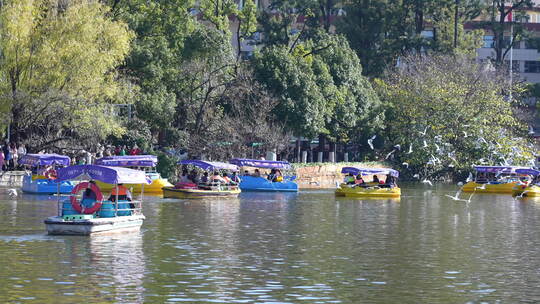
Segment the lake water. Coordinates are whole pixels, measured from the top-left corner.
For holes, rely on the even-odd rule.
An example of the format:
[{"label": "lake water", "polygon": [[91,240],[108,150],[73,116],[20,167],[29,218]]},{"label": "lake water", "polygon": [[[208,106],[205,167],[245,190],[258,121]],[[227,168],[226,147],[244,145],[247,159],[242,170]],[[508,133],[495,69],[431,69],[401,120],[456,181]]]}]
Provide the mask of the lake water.
[{"label": "lake water", "polygon": [[242,193],[238,199],[200,200],[179,200],[146,197],[144,212],[147,218],[140,232],[88,237],[46,235],[43,218],[57,214],[55,197],[23,195],[11,200],[0,188],[0,303],[143,303],[389,303],[540,303],[540,202],[533,199],[515,200],[509,195],[474,195],[470,203],[453,201],[444,194],[454,195],[458,187],[449,185],[426,186],[410,184],[403,186],[401,200],[366,200],[335,197],[332,190],[304,191],[297,194],[273,193]]}]

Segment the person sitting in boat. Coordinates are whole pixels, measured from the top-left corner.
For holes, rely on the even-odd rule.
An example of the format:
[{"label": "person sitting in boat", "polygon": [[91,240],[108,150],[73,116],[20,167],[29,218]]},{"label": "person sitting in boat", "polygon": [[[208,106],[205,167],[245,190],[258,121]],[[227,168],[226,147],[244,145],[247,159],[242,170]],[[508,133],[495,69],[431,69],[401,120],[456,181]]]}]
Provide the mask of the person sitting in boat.
[{"label": "person sitting in boat", "polygon": [[184,170],[183,168],[181,176],[179,178],[179,182],[182,183],[190,183],[188,176],[188,172],[185,168]]},{"label": "person sitting in boat", "polygon": [[351,185],[355,184],[355,179],[353,174],[351,173],[349,173],[344,179],[344,183],[349,184],[347,185]]},{"label": "person sitting in boat", "polygon": [[488,181],[488,179],[485,173],[484,172],[480,172],[480,174],[479,172],[476,178],[476,183],[483,184],[483,183],[487,183]]},{"label": "person sitting in boat", "polygon": [[249,171],[247,170],[245,170],[243,174],[245,176],[250,176]]},{"label": "person sitting in boat", "polygon": [[[83,207],[87,208],[91,208],[96,200],[97,198],[97,196],[95,192],[89,187],[87,188],[86,188],[82,195],[81,204]],[[88,182],[91,184],[95,184],[95,181],[92,180]]]},{"label": "person sitting in boat", "polygon": [[131,201],[132,200],[132,196],[129,190],[124,185],[120,183],[115,187],[112,188],[111,195],[109,196],[109,200],[113,202],[117,201],[116,200],[116,196],[118,196],[118,201],[125,200]]},{"label": "person sitting in boat", "polygon": [[229,178],[227,173],[223,173],[223,177],[222,178],[226,184],[231,184],[231,179]]},{"label": "person sitting in boat", "polygon": [[200,180],[200,183],[203,184],[207,184],[209,182],[208,173],[209,172],[204,172]]},{"label": "person sitting in boat", "polygon": [[260,173],[259,169],[255,169],[254,172],[255,173],[251,176],[257,177],[261,177],[261,173]]},{"label": "person sitting in boat", "polygon": [[374,175],[373,178],[373,183],[382,184],[386,183],[384,181],[380,181],[377,175]]},{"label": "person sitting in boat", "polygon": [[397,186],[396,183],[395,178],[389,174],[388,174],[386,178],[385,185],[390,188],[393,188]]},{"label": "person sitting in boat", "polygon": [[211,180],[212,183],[221,183],[223,184],[227,182],[223,179],[222,175],[221,177],[217,171],[215,172],[214,172],[212,177]]},{"label": "person sitting in boat", "polygon": [[193,182],[191,183],[198,184],[199,182],[199,178],[197,172],[194,170],[192,170],[187,176],[188,182]]},{"label": "person sitting in boat", "polygon": [[240,183],[241,181],[240,177],[238,176],[236,172],[233,172],[231,178],[231,182],[236,185]]},{"label": "person sitting in boat", "polygon": [[283,180],[283,176],[280,170],[276,168],[275,175],[273,182],[282,182]]},{"label": "person sitting in boat", "polygon": [[365,181],[363,179],[361,174],[358,174],[356,177],[355,181],[354,179],[354,184],[357,186],[363,186],[365,185]]},{"label": "person sitting in boat", "polygon": [[268,174],[267,179],[268,180],[273,182],[275,178],[276,174],[276,170],[275,169],[271,169],[270,174]]}]

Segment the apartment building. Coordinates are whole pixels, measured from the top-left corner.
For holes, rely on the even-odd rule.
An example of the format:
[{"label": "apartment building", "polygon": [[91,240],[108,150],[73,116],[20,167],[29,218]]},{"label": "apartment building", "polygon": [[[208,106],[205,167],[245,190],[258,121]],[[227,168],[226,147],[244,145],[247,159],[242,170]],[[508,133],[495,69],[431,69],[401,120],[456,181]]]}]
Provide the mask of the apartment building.
[{"label": "apartment building", "polygon": [[[509,65],[510,57],[512,57],[512,70],[523,80],[530,83],[540,83],[540,54],[536,44],[532,43],[527,38],[520,41],[515,41],[512,51],[507,53],[504,59]],[[515,21],[521,23],[527,31],[527,35],[531,38],[540,38],[540,0],[534,0],[534,6],[533,8],[516,11],[512,14]],[[478,60],[483,61],[493,60],[496,57],[494,47],[494,34],[488,30],[485,30],[482,47],[477,50]],[[504,34],[504,40],[506,46],[510,45],[512,34],[509,27]],[[475,28],[475,21],[465,25],[465,29],[470,29]],[[487,20],[486,15],[477,21]],[[508,20],[513,17],[508,17]]]}]

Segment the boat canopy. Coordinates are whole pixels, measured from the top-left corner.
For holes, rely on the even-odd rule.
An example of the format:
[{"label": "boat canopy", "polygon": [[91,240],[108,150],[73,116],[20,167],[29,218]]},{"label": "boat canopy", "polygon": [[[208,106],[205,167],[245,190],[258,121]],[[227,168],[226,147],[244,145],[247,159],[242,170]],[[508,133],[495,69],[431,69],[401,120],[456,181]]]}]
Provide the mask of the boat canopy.
[{"label": "boat canopy", "polygon": [[516,170],[521,169],[530,169],[526,167],[510,166],[474,166],[474,167],[477,172],[486,173],[512,174],[517,172],[516,171]]},{"label": "boat canopy", "polygon": [[246,166],[262,168],[277,169],[290,169],[291,167],[290,163],[286,161],[279,161],[261,160],[249,159],[235,158],[228,161],[232,164],[234,164],[238,166]]},{"label": "boat canopy", "polygon": [[109,166],[132,167],[130,166],[137,167],[155,167],[158,161],[157,156],[153,155],[127,155],[125,156],[111,156],[99,158],[95,162],[96,165]]},{"label": "boat canopy", "polygon": [[522,174],[536,176],[540,175],[540,170],[530,169],[532,168],[529,168],[525,169],[516,169],[516,173],[518,174]]},{"label": "boat canopy", "polygon": [[64,155],[54,154],[26,154],[19,159],[18,163],[22,165],[27,165],[36,167],[39,166],[58,165],[65,166],[69,166],[71,161],[69,157]]},{"label": "boat canopy", "polygon": [[215,162],[199,160],[183,160],[179,162],[178,163],[178,164],[183,165],[192,165],[200,168],[207,171],[216,170],[225,170],[238,171],[238,167],[236,165],[222,162]]},{"label": "boat canopy", "polygon": [[351,174],[356,175],[360,174],[365,175],[377,175],[375,174],[387,175],[389,174],[394,177],[399,177],[399,173],[397,170],[386,168],[365,168],[347,167],[343,167],[341,173],[346,174]]},{"label": "boat canopy", "polygon": [[77,165],[59,169],[57,175],[56,181],[59,182],[67,180],[96,180],[110,184],[119,184],[123,183],[136,184],[149,184],[152,182],[146,176],[145,172],[143,171],[120,167],[110,167],[95,165]]}]

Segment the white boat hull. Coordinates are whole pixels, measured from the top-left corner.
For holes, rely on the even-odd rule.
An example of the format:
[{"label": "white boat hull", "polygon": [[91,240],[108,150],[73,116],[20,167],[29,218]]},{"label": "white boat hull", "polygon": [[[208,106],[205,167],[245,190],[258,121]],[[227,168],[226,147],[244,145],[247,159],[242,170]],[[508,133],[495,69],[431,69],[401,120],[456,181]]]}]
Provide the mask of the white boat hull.
[{"label": "white boat hull", "polygon": [[113,233],[129,231],[139,230],[145,218],[145,215],[132,215],[130,216],[121,216],[110,218],[98,218],[83,220],[76,220],[64,221],[63,217],[57,216],[49,217],[44,221],[49,235],[88,235],[100,233]]}]

